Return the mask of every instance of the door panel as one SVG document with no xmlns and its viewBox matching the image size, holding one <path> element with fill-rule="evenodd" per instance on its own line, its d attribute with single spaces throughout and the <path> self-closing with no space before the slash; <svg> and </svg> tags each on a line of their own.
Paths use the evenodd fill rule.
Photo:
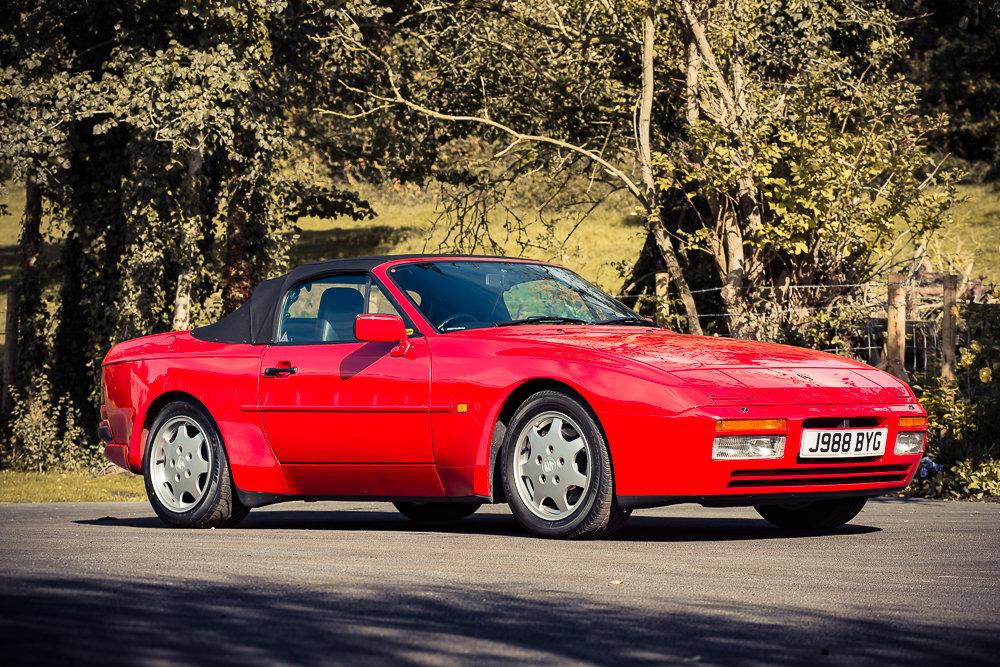
<svg viewBox="0 0 1000 667">
<path fill-rule="evenodd" d="M 273 345 L 262 356 L 259 402 L 263 423 L 278 460 L 285 463 L 433 463 L 429 406 L 430 358 L 425 338 L 411 339 L 411 350 L 403 357 L 392 357 L 389 353 L 396 343 L 367 343 L 359 342 L 301 345 Z M 282 372 L 267 377 L 264 368 L 294 368 L 294 373 Z"/>
</svg>

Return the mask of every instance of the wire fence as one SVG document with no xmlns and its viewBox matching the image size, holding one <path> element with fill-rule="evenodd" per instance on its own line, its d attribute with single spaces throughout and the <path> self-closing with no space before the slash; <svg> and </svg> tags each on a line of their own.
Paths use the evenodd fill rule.
<svg viewBox="0 0 1000 667">
<path fill-rule="evenodd" d="M 875 366 L 886 367 L 898 362 L 897 370 L 908 374 L 937 372 L 942 366 L 947 348 L 943 326 L 945 304 L 952 303 L 962 312 L 967 304 L 993 302 L 994 284 L 980 280 L 965 280 L 935 272 L 919 272 L 905 280 L 897 276 L 884 280 L 860 283 L 753 286 L 749 288 L 764 301 L 755 317 L 782 319 L 781 325 L 794 327 L 824 311 L 848 308 L 858 316 L 848 336 L 836 346 L 819 347 L 824 351 L 851 356 Z M 655 274 L 656 294 L 618 295 L 631 305 L 652 304 L 662 323 L 680 328 L 686 317 L 666 275 Z M 698 316 L 701 327 L 714 335 L 731 336 L 735 314 L 721 309 L 723 287 L 708 287 L 690 291 L 702 308 L 709 306 L 709 312 L 700 312 Z M 958 325 L 953 318 L 950 330 L 952 360 L 958 348 L 971 342 L 972 333 Z M 894 309 L 892 300 L 895 289 L 901 296 Z M 809 289 L 813 294 L 802 294 Z"/>
</svg>

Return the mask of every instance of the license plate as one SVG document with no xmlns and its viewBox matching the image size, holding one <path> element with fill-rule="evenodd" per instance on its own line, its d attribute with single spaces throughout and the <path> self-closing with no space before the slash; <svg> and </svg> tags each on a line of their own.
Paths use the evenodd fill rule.
<svg viewBox="0 0 1000 667">
<path fill-rule="evenodd" d="M 885 450 L 887 435 L 887 429 L 880 429 L 803 430 L 800 451 L 801 458 L 844 458 L 881 456 Z"/>
</svg>

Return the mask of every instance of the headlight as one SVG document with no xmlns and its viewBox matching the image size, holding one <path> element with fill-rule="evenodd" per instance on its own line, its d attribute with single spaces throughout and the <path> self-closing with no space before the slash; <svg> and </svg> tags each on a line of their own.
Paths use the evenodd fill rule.
<svg viewBox="0 0 1000 667">
<path fill-rule="evenodd" d="M 786 436 L 770 435 L 742 435 L 740 436 L 722 436 L 714 438 L 713 447 L 713 459 L 719 460 L 738 459 L 777 459 L 783 457 Z"/>
<path fill-rule="evenodd" d="M 924 443 L 925 432 L 902 432 L 897 434 L 894 449 L 895 455 L 907 455 L 918 454 L 922 451 Z"/>
</svg>

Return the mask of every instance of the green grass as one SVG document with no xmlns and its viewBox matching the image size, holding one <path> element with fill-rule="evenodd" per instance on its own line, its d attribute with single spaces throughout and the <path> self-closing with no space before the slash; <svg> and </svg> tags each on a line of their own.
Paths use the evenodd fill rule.
<svg viewBox="0 0 1000 667">
<path fill-rule="evenodd" d="M 142 476 L 125 473 L 115 473 L 97 476 L 85 473 L 51 472 L 44 473 L 28 472 L 0 471 L 0 502 L 25 503 L 60 502 L 139 501 L 146 499 Z"/>
<path fill-rule="evenodd" d="M 982 275 L 995 282 L 1000 281 L 1000 184 L 959 186 L 959 194 L 966 200 L 956 206 L 953 212 L 955 223 L 943 230 L 940 241 L 936 244 L 941 252 L 955 257 L 954 268 L 964 273 L 971 267 L 970 278 Z"/>
</svg>

